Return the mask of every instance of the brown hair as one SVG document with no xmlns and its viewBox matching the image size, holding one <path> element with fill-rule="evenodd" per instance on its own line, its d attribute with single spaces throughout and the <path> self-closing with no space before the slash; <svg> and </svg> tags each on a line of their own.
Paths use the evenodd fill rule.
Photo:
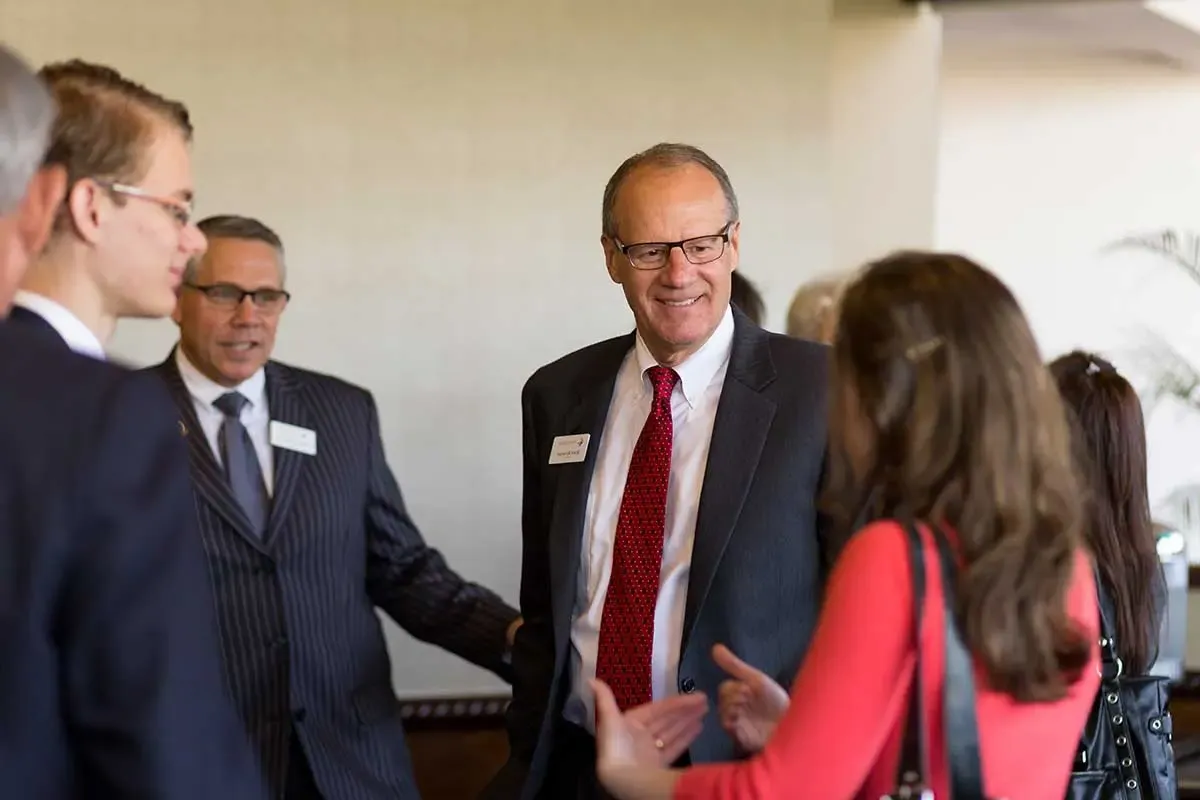
<svg viewBox="0 0 1200 800">
<path fill-rule="evenodd" d="M 835 380 L 831 422 L 831 469 L 826 505 L 847 526 L 869 506 L 880 517 L 948 523 L 956 534 L 961 567 L 956 580 L 957 618 L 968 646 L 983 665 L 992 687 L 1020 701 L 1045 701 L 1061 697 L 1089 660 L 1090 638 L 1067 616 L 1066 597 L 1080 547 L 1080 508 L 1065 413 L 1023 313 L 1009 290 L 992 274 L 966 258 L 950 254 L 902 252 L 869 265 L 843 292 L 833 349 Z"/>
<path fill-rule="evenodd" d="M 86 178 L 127 183 L 138 183 L 147 168 L 146 155 L 154 134 L 154 122 L 159 121 L 172 125 L 190 142 L 193 131 L 188 111 L 182 103 L 168 99 L 125 77 L 112 68 L 79 60 L 48 64 L 39 71 L 55 99 L 59 110 L 44 163 L 63 166 L 67 173 L 68 194 L 77 182 Z M 65 200 L 55 227 L 62 229 L 67 219 Z"/>
<path fill-rule="evenodd" d="M 1157 602 L 1154 591 L 1159 565 L 1148 494 L 1146 442 L 1142 406 L 1133 386 L 1108 362 L 1093 354 L 1075 351 L 1053 361 L 1050 367 L 1074 424 L 1080 475 L 1086 480 L 1088 506 L 1084 535 L 1095 557 L 1098 571 L 1115 609 L 1116 640 L 1126 667 L 1144 673 L 1152 664 L 1157 636 Z"/>
</svg>

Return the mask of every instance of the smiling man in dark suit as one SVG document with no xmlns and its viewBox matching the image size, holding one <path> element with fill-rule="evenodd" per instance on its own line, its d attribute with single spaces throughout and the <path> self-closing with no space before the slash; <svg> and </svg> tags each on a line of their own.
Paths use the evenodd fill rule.
<svg viewBox="0 0 1200 800">
<path fill-rule="evenodd" d="M 270 360 L 278 324 L 288 302 L 283 244 L 277 234 L 258 220 L 222 215 L 198 223 L 210 242 L 205 257 L 188 266 L 174 318 L 180 329 L 180 343 L 157 371 L 174 395 L 187 436 L 201 528 L 216 592 L 227 678 L 244 722 L 264 764 L 276 797 L 299 800 L 417 800 L 377 606 L 408 632 L 506 677 L 507 653 L 519 614 L 487 589 L 462 580 L 422 538 L 409 516 L 384 455 L 377 410 L 371 393 L 344 381 Z"/>
<path fill-rule="evenodd" d="M 185 454 L 170 400 L 157 380 L 72 352 L 54 333 L 4 319 L 27 264 L 41 252 L 65 192 L 79 203 L 90 190 L 67 183 L 84 179 L 57 163 L 37 169 L 54 128 L 55 104 L 44 86 L 14 55 L 0 47 L 0 796 L 57 800 L 91 797 L 172 800 L 259 800 L 266 795 L 249 746 L 223 689 L 212 598 L 194 518 Z M 123 115 L 123 130 L 140 142 L 153 141 L 153 120 L 128 106 L 108 112 Z M 135 145 L 127 154 L 145 167 L 143 149 Z M 104 120 L 105 110 L 92 107 L 90 118 Z M 136 259 L 137 240 L 130 240 L 129 256 Z"/>
<path fill-rule="evenodd" d="M 714 644 L 723 643 L 787 687 L 792 680 L 814 628 L 829 549 L 815 503 L 826 453 L 826 348 L 767 333 L 730 306 L 731 275 L 737 266 L 741 231 L 737 200 L 725 169 L 696 147 L 664 143 L 628 159 L 613 175 L 604 192 L 601 240 L 610 278 L 623 288 L 637 331 L 582 349 L 536 371 L 523 390 L 524 450 L 523 550 L 521 604 L 525 621 L 514 644 L 514 697 L 508 713 L 511 757 L 486 794 L 491 798 L 584 798 L 596 796 L 592 677 L 607 681 L 625 709 L 678 693 L 714 695 L 723 676 L 709 655 Z M 732 760 L 734 746 L 711 717 L 688 752 L 692 762 Z"/>
</svg>

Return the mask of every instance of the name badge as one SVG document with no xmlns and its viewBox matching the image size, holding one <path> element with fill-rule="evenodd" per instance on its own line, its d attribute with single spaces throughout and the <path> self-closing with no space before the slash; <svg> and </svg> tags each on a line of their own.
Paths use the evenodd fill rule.
<svg viewBox="0 0 1200 800">
<path fill-rule="evenodd" d="M 549 461 L 549 465 L 584 462 L 591 434 L 577 434 L 569 436 L 557 436 L 553 441 Z"/>
<path fill-rule="evenodd" d="M 272 420 L 269 425 L 269 439 L 272 446 L 312 456 L 317 453 L 317 440 L 315 431 L 283 422 Z"/>
</svg>

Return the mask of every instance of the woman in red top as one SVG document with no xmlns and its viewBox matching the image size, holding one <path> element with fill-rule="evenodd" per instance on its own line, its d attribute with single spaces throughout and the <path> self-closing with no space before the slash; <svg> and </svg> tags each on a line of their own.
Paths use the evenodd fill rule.
<svg viewBox="0 0 1200 800">
<path fill-rule="evenodd" d="M 976 663 L 977 709 L 984 788 L 990 797 L 1014 800 L 1061 800 L 1078 742 L 1098 686 L 1098 625 L 1095 586 L 1080 530 L 1082 514 L 1063 407 L 1014 296 L 995 276 L 961 256 L 904 252 L 868 266 L 843 296 L 833 353 L 835 377 L 831 408 L 829 509 L 845 523 L 865 515 L 878 520 L 855 533 L 831 576 L 821 621 L 789 698 L 767 678 L 719 647 L 714 655 L 735 680 L 724 689 L 723 721 L 742 746 L 759 753 L 741 764 L 705 765 L 682 771 L 660 769 L 654 740 L 664 728 L 651 714 L 621 715 L 605 686 L 597 683 L 599 777 L 616 798 L 782 798 L 806 800 L 876 799 L 895 788 L 905 711 L 914 663 L 911 575 L 904 533 L 896 518 L 944 521 L 959 556 L 957 623 Z M 927 589 L 920 632 L 923 724 L 928 734 L 928 780 L 937 798 L 948 798 L 946 750 L 942 729 L 943 653 L 942 590 L 934 541 L 924 527 Z"/>
</svg>

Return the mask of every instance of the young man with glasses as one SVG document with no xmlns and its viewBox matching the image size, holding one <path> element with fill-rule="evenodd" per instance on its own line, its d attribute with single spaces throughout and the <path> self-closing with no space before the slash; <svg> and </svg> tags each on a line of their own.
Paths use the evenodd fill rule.
<svg viewBox="0 0 1200 800">
<path fill-rule="evenodd" d="M 604 189 L 601 240 L 609 275 L 622 288 L 633 314 L 636 331 L 574 352 L 537 371 L 523 388 L 524 488 L 521 608 L 525 620 L 514 645 L 514 693 L 508 716 L 511 757 L 486 795 L 495 798 L 596 798 L 593 677 L 609 683 L 624 710 L 680 694 L 674 727 L 656 732 L 664 765 L 682 756 L 696 762 L 731 760 L 738 755 L 713 714 L 704 719 L 703 695 L 714 699 L 723 675 L 709 653 L 720 642 L 786 686 L 801 662 L 817 617 L 825 564 L 831 557 L 825 521 L 817 512 L 816 497 L 825 460 L 827 355 L 824 347 L 767 333 L 730 305 L 731 275 L 738 265 L 740 230 L 737 199 L 724 168 L 697 147 L 662 143 L 627 159 Z"/>
<path fill-rule="evenodd" d="M 170 401 L 158 380 L 70 351 L 52 328 L 4 320 L 28 261 L 43 248 L 67 187 L 68 171 L 61 163 L 38 168 L 52 136 L 56 108 L 49 92 L 24 63 L 0 46 L 0 774 L 3 797 L 51 800 L 91 797 L 173 800 L 265 800 L 266 791 L 223 684 L 211 590 L 196 526 L 185 453 Z"/>
<path fill-rule="evenodd" d="M 45 162 L 67 171 L 67 192 L 56 217 L 50 241 L 30 269 L 14 301 L 13 319 L 36 327 L 76 351 L 101 359 L 119 318 L 165 318 L 174 308 L 175 294 L 188 261 L 205 250 L 204 237 L 190 220 L 193 185 L 190 151 L 192 128 L 186 108 L 132 81 L 110 68 L 77 60 L 47 65 L 40 72 L 59 109 Z"/>
<path fill-rule="evenodd" d="M 424 540 L 410 517 L 384 455 L 377 409 L 370 392 L 335 378 L 271 360 L 277 327 L 287 304 L 284 246 L 275 231 L 257 220 L 228 214 L 199 222 L 210 248 L 185 273 L 174 318 L 180 329 L 179 345 L 154 369 L 173 393 L 189 450 L 201 529 L 216 589 L 226 671 L 241 717 L 265 767 L 274 796 L 294 800 L 340 797 L 371 800 L 418 798 L 392 684 L 389 658 L 376 610 L 381 609 L 409 633 L 508 678 L 507 656 L 519 614 L 486 588 L 462 580 Z"/>
</svg>

